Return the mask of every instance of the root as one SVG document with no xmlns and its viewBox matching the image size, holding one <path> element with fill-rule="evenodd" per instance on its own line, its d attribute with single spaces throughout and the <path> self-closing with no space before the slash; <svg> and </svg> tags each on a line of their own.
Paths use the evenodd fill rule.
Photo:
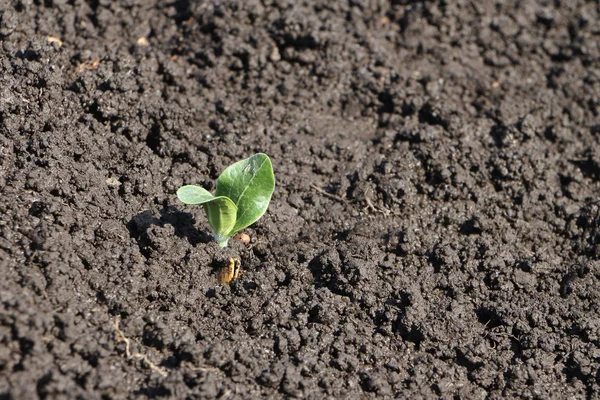
<svg viewBox="0 0 600 400">
<path fill-rule="evenodd" d="M 391 213 L 388 209 L 382 208 L 380 208 L 374 205 L 368 195 L 371 189 L 366 189 L 364 192 L 364 198 L 367 205 L 367 206 L 363 208 L 367 209 L 369 209 L 374 212 L 378 212 L 383 214 L 387 216 Z"/>
<path fill-rule="evenodd" d="M 131 354 L 130 349 L 130 341 L 119 328 L 119 318 L 116 318 L 114 322 L 113 321 L 113 326 L 117 334 L 117 342 L 125 342 L 125 355 L 128 360 L 141 360 L 149 366 L 153 370 L 163 377 L 167 377 L 168 373 L 149 360 L 147 356 L 141 353 L 137 353 Z"/>
<path fill-rule="evenodd" d="M 311 184 L 310 187 L 318 192 L 324 196 L 330 199 L 335 200 L 340 202 L 344 202 L 347 201 L 343 198 L 329 193 L 314 184 Z"/>
</svg>

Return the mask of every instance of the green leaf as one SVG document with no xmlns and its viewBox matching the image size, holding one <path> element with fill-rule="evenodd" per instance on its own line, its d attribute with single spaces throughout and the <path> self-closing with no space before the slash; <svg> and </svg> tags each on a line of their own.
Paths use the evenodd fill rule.
<svg viewBox="0 0 600 400">
<path fill-rule="evenodd" d="M 177 195 L 180 201 L 181 201 L 185 204 L 193 205 L 196 204 L 203 204 L 213 199 L 215 197 L 209 192 L 201 187 L 193 185 L 187 185 L 182 187 L 177 190 Z"/>
<path fill-rule="evenodd" d="M 214 234 L 217 242 L 221 247 L 225 247 L 233 229 L 236 223 L 236 217 L 238 209 L 231 199 L 223 196 L 219 196 L 208 202 L 204 206 L 207 217 Z"/>
<path fill-rule="evenodd" d="M 236 222 L 230 233 L 232 235 L 245 228 L 258 220 L 266 211 L 274 190 L 275 182 L 271 161 L 267 155 L 260 153 L 235 163 L 225 169 L 218 179 L 216 185 L 216 196 L 223 196 L 227 197 L 233 201 L 237 207 L 237 213 Z"/>
<path fill-rule="evenodd" d="M 186 185 L 177 190 L 177 197 L 185 204 L 203 204 L 210 225 L 217 241 L 221 247 L 225 247 L 231 232 L 236 222 L 236 217 L 238 209 L 232 200 L 226 197 L 222 196 L 215 197 L 206 190 L 201 187 L 193 185 Z"/>
</svg>

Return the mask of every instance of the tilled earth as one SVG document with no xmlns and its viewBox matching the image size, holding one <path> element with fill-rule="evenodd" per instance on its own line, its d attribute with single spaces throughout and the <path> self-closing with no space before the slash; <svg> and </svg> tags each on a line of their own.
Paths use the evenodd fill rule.
<svg viewBox="0 0 600 400">
<path fill-rule="evenodd" d="M 392 0 L 290 1 L 2 0 L 0 10 L 0 399 L 249 398 L 483 398 L 596 399 L 600 396 L 600 6 L 599 1 L 427 1 Z M 210 189 L 225 166 L 260 151 L 271 155 L 278 184 L 268 213 L 247 231 L 253 240 L 248 246 L 236 241 L 223 251 L 212 240 L 202 208 L 181 205 L 174 193 L 183 184 L 198 184 Z M 229 286 L 217 285 L 216 271 L 237 255 L 246 272 Z"/>
</svg>

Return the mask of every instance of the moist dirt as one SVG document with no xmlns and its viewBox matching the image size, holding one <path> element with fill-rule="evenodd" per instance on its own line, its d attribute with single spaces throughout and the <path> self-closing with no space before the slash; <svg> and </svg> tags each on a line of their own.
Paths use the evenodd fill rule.
<svg viewBox="0 0 600 400">
<path fill-rule="evenodd" d="M 600 4 L 596 1 L 366 1 L 215 1 L 4 0 L 0 5 L 0 399 L 253 398 L 567 399 L 600 398 Z M 212 189 L 219 174 L 229 164 L 258 152 L 270 154 L 278 183 L 268 213 L 248 230 L 252 243 L 235 242 L 223 251 L 212 240 L 202 208 L 181 205 L 174 192 L 185 183 Z M 231 257 L 240 257 L 244 274 L 229 285 L 217 285 L 217 273 Z"/>
</svg>

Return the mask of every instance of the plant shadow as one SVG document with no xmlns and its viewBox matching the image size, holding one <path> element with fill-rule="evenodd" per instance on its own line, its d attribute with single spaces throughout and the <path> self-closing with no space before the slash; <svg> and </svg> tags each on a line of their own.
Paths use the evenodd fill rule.
<svg viewBox="0 0 600 400">
<path fill-rule="evenodd" d="M 195 246 L 200 243 L 208 243 L 212 241 L 212 236 L 208 230 L 200 230 L 195 227 L 195 217 L 190 213 L 179 210 L 176 206 L 168 205 L 162 208 L 159 212 L 159 216 L 155 216 L 152 210 L 145 210 L 137 214 L 126 224 L 131 237 L 135 239 L 142 250 L 148 243 L 148 238 L 147 234 L 148 230 L 151 226 L 158 226 L 162 227 L 166 225 L 173 226 L 175 235 L 181 238 L 186 238 L 191 245 Z"/>
</svg>

